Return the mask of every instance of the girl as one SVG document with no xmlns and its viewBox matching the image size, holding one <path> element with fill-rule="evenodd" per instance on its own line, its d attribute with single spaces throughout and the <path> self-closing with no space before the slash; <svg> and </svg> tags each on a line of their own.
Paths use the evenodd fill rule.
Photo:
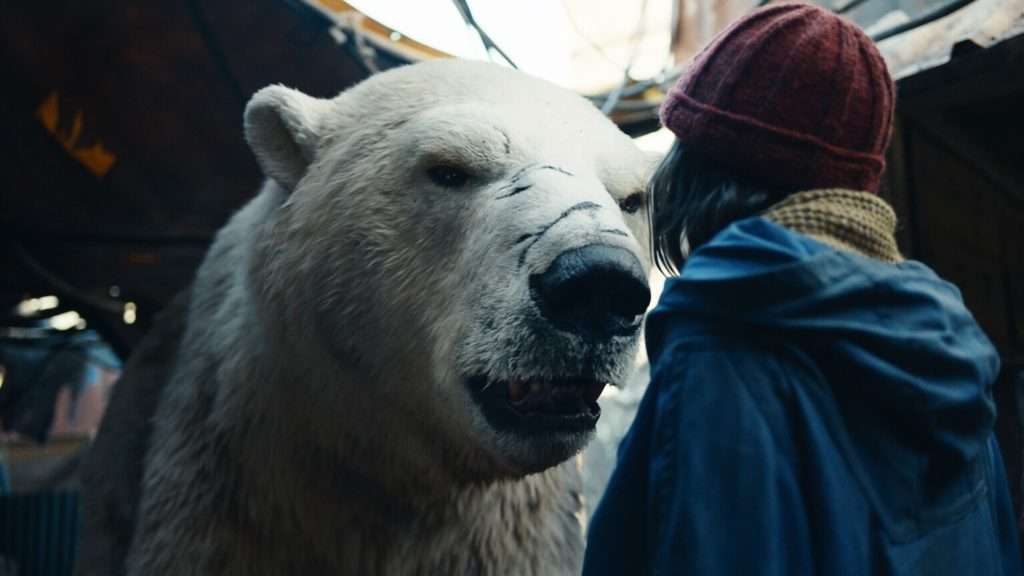
<svg viewBox="0 0 1024 576">
<path fill-rule="evenodd" d="M 662 107 L 662 121 L 678 138 L 649 185 L 653 249 L 658 266 L 681 275 L 669 281 L 645 328 L 653 378 L 631 429 L 620 449 L 619 463 L 590 527 L 584 574 L 892 574 L 1019 574 L 1020 558 L 1005 474 L 993 433 L 992 385 L 999 368 L 998 355 L 963 304 L 958 290 L 920 263 L 904 261 L 894 241 L 895 215 L 877 193 L 894 112 L 894 86 L 875 46 L 855 25 L 813 5 L 787 4 L 764 7 L 739 20 L 700 53 Z"/>
</svg>

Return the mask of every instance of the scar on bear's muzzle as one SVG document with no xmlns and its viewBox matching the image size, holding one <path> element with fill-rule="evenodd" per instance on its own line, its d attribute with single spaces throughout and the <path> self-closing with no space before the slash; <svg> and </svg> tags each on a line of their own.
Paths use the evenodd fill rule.
<svg viewBox="0 0 1024 576">
<path fill-rule="evenodd" d="M 638 330 L 650 299 L 650 291 L 642 265 L 634 254 L 623 248 L 600 244 L 594 244 L 566 251 L 559 255 L 543 273 L 531 276 L 530 282 L 532 298 L 543 316 L 558 329 L 592 339 L 603 339 L 634 334 Z"/>
</svg>

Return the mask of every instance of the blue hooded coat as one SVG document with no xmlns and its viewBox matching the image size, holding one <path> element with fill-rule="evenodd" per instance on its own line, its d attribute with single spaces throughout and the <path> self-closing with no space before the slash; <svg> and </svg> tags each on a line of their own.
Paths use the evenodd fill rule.
<svg viewBox="0 0 1024 576">
<path fill-rule="evenodd" d="M 995 409 L 991 390 L 999 368 L 998 354 L 964 306 L 958 290 L 918 262 L 889 264 L 836 250 L 759 218 L 736 222 L 691 256 L 679 277 L 668 281 L 658 307 L 650 315 L 645 329 L 653 376 L 631 429 L 620 447 L 618 464 L 589 528 L 584 574 L 797 575 L 1005 575 L 1022 573 L 1017 536 L 1003 465 L 993 432 Z"/>
</svg>

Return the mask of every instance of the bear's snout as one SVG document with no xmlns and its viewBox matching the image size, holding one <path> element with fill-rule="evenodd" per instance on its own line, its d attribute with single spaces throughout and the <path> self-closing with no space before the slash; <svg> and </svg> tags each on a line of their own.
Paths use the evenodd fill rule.
<svg viewBox="0 0 1024 576">
<path fill-rule="evenodd" d="M 539 311 L 556 328 L 591 340 L 604 340 L 616 336 L 631 336 L 639 329 L 643 315 L 650 301 L 650 292 L 643 266 L 635 255 L 625 248 L 601 244 L 592 244 L 561 253 L 543 273 L 530 276 L 531 296 Z"/>
</svg>

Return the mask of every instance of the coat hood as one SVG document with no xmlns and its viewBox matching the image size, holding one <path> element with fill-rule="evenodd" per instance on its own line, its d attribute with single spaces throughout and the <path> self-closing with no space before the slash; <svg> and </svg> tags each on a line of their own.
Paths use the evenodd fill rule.
<svg viewBox="0 0 1024 576">
<path fill-rule="evenodd" d="M 678 342 L 733 336 L 789 347 L 808 358 L 836 400 L 857 467 L 862 468 L 868 478 L 889 477 L 884 486 L 876 486 L 879 498 L 910 514 L 924 502 L 899 501 L 902 496 L 917 493 L 919 477 L 936 486 L 961 474 L 983 449 L 991 433 L 996 411 L 990 391 L 999 369 L 999 356 L 963 303 L 959 290 L 917 261 L 889 264 L 837 250 L 758 217 L 735 223 L 691 255 L 680 277 L 668 280 L 659 305 L 647 319 L 647 345 L 652 364 Z"/>
</svg>

